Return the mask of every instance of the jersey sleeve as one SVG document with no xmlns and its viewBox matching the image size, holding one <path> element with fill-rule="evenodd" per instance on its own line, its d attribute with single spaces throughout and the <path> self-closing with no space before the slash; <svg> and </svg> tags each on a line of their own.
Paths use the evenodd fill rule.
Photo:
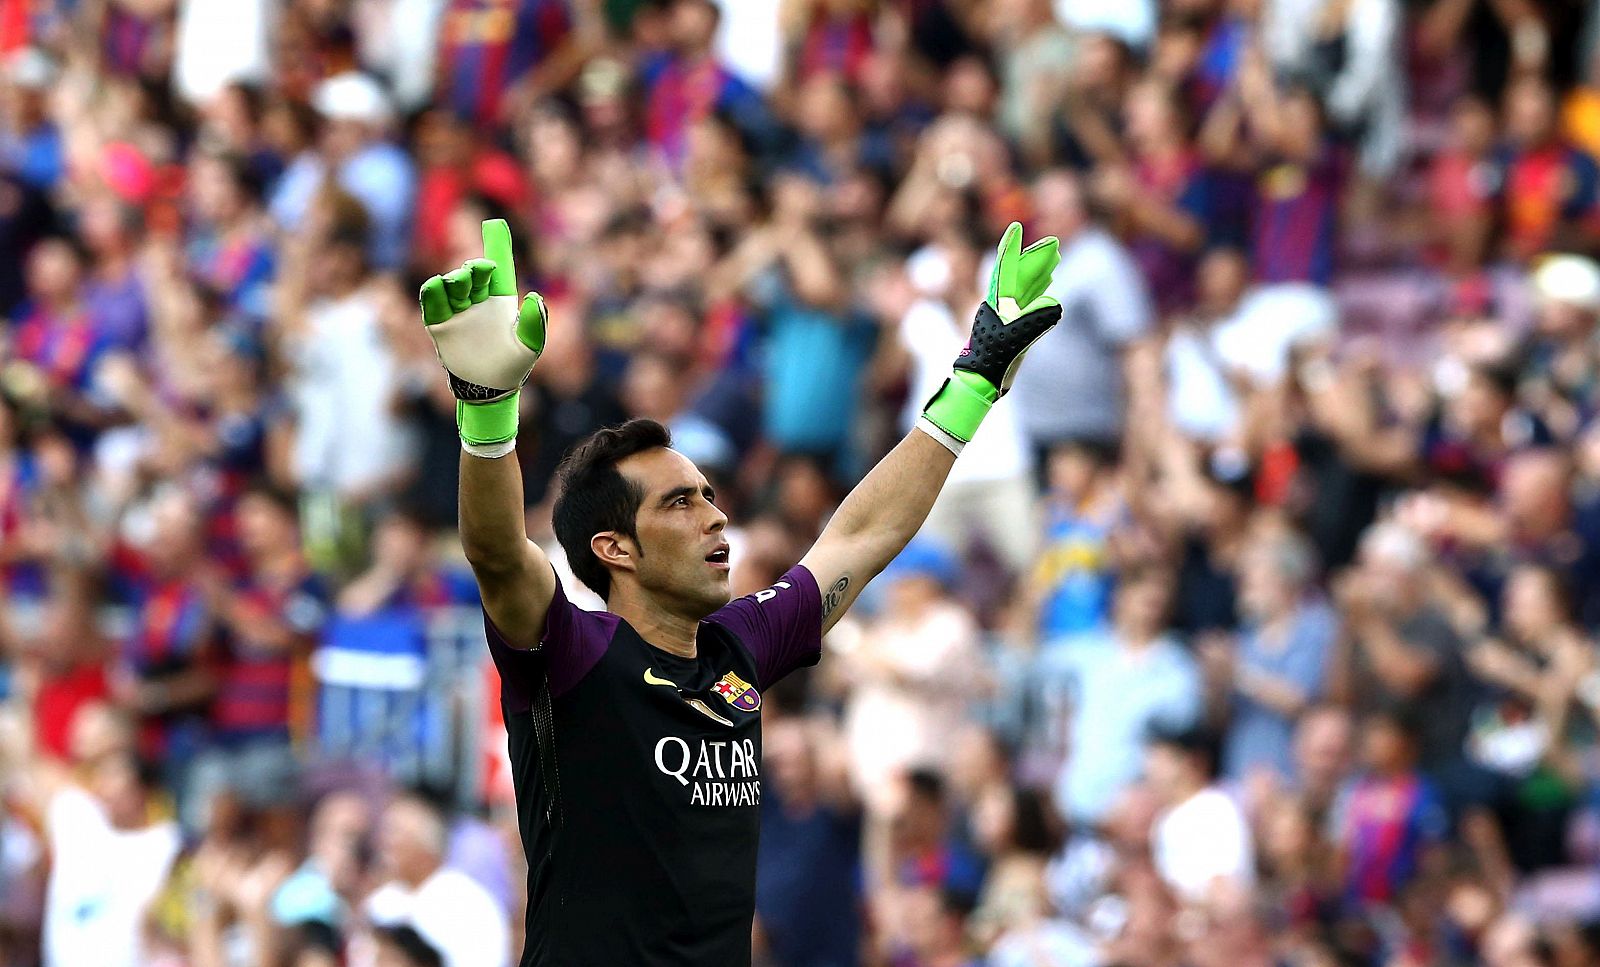
<svg viewBox="0 0 1600 967">
<path fill-rule="evenodd" d="M 557 576 L 543 631 L 536 649 L 521 649 L 511 646 L 485 610 L 483 614 L 486 636 L 491 654 L 502 681 L 502 701 L 507 712 L 515 713 L 529 709 L 543 679 L 547 679 L 553 699 L 574 687 L 599 662 L 614 635 L 618 620 L 615 615 L 587 611 L 570 603 Z"/>
<path fill-rule="evenodd" d="M 821 597 L 815 578 L 805 566 L 795 565 L 770 588 L 736 599 L 708 618 L 733 634 L 751 654 L 756 664 L 759 687 L 767 688 L 797 668 L 816 664 L 820 657 L 822 628 Z"/>
</svg>

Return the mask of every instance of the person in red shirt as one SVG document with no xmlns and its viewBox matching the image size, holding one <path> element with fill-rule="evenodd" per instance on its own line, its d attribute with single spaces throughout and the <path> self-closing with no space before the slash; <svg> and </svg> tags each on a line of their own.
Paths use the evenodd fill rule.
<svg viewBox="0 0 1600 967">
<path fill-rule="evenodd" d="M 1465 275 L 1483 265 L 1494 220 L 1494 199 L 1498 191 L 1500 174 L 1493 157 L 1496 122 L 1491 105 L 1474 95 L 1465 95 L 1452 106 L 1449 145 L 1435 156 L 1428 171 L 1428 202 L 1427 223 L 1431 231 L 1435 257 L 1452 276 Z"/>
<path fill-rule="evenodd" d="M 24 663 L 32 666 L 34 674 L 33 723 L 37 748 L 42 755 L 60 761 L 70 760 L 72 722 L 83 707 L 106 700 L 109 694 L 107 660 L 110 651 L 97 623 L 97 593 L 88 575 L 64 572 L 53 579 L 44 612 L 41 631 L 33 641 L 23 643 Z"/>
<path fill-rule="evenodd" d="M 445 213 L 453 211 L 462 199 L 475 194 L 493 202 L 496 210 L 522 211 L 530 194 L 527 180 L 517 161 L 508 153 L 476 135 L 467 119 L 451 110 L 441 109 L 428 112 L 418 123 L 416 139 L 420 173 L 417 201 L 418 212 Z M 447 218 L 420 218 L 415 221 L 413 256 L 416 265 L 432 265 L 450 260 Z"/>
<path fill-rule="evenodd" d="M 1594 218 L 1600 181 L 1600 168 L 1592 157 L 1568 144 L 1558 132 L 1555 96 L 1547 82 L 1538 76 L 1522 77 L 1507 87 L 1504 102 L 1504 126 L 1508 144 L 1502 149 L 1504 241 L 1507 256 L 1523 262 L 1542 252 L 1559 246 L 1585 222 Z"/>
</svg>

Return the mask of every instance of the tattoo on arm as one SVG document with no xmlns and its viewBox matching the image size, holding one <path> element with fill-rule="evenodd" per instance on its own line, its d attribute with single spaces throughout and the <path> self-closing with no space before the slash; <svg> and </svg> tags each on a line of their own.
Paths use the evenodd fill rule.
<svg viewBox="0 0 1600 967">
<path fill-rule="evenodd" d="M 839 578 L 823 596 L 822 601 L 822 616 L 825 621 L 843 602 L 850 583 L 849 575 L 844 575 Z"/>
</svg>

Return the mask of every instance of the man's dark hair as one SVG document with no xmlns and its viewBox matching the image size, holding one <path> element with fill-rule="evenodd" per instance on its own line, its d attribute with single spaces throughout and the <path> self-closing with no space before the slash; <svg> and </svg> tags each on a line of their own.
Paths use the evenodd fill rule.
<svg viewBox="0 0 1600 967">
<path fill-rule="evenodd" d="M 1519 361 L 1509 356 L 1481 363 L 1474 367 L 1474 373 L 1482 378 L 1499 395 L 1508 400 L 1514 400 L 1521 378 Z"/>
<path fill-rule="evenodd" d="M 336 959 L 340 956 L 342 948 L 341 938 L 338 931 L 333 925 L 321 920 L 309 920 L 295 925 L 291 931 L 290 942 L 291 949 L 297 954 L 312 952 L 324 953 Z"/>
<path fill-rule="evenodd" d="M 1364 715 L 1362 722 L 1363 726 L 1386 725 L 1395 731 L 1414 751 L 1416 743 L 1415 737 L 1423 727 L 1424 717 L 1413 705 L 1400 700 L 1386 700 L 1378 704 Z"/>
<path fill-rule="evenodd" d="M 1090 460 L 1098 470 L 1114 469 L 1121 460 L 1121 443 L 1113 437 L 1093 435 L 1085 435 L 1063 440 L 1052 448 L 1061 452 L 1075 452 Z"/>
<path fill-rule="evenodd" d="M 939 909 L 944 915 L 964 922 L 979 907 L 979 896 L 973 891 L 953 884 L 946 884 L 939 887 Z"/>
<path fill-rule="evenodd" d="M 1019 788 L 1013 791 L 1012 841 L 1015 848 L 1026 854 L 1045 857 L 1053 855 L 1060 846 L 1060 837 L 1046 794 L 1037 789 Z"/>
<path fill-rule="evenodd" d="M 554 531 L 575 576 L 604 599 L 608 599 L 611 586 L 610 574 L 592 551 L 589 543 L 595 534 L 611 530 L 637 540 L 636 517 L 645 496 L 642 487 L 624 477 L 617 469 L 617 463 L 639 452 L 671 446 L 671 435 L 663 425 L 649 419 L 634 419 L 617 426 L 600 429 L 568 451 L 556 469 L 559 494 L 552 511 Z"/>
<path fill-rule="evenodd" d="M 1166 747 L 1175 750 L 1194 763 L 1208 782 L 1217 779 L 1222 743 L 1221 738 L 1215 731 L 1202 725 L 1185 726 L 1161 723 L 1149 730 L 1148 739 L 1149 745 Z"/>
<path fill-rule="evenodd" d="M 924 768 L 911 770 L 906 777 L 912 797 L 927 801 L 935 805 L 944 804 L 946 787 L 943 777 L 936 771 Z"/>
<path fill-rule="evenodd" d="M 299 521 L 299 500 L 295 493 L 274 483 L 266 478 L 258 478 L 248 485 L 243 496 L 260 498 L 275 508 L 284 515 Z"/>
<path fill-rule="evenodd" d="M 374 931 L 377 938 L 397 949 L 413 967 L 443 967 L 444 961 L 441 954 L 410 925 L 387 925 L 377 927 Z"/>
<path fill-rule="evenodd" d="M 214 150 L 210 155 L 222 168 L 233 185 L 241 194 L 247 204 L 252 206 L 261 204 L 265 197 L 266 183 L 260 172 L 256 170 L 249 158 L 237 152 L 226 150 Z"/>
</svg>

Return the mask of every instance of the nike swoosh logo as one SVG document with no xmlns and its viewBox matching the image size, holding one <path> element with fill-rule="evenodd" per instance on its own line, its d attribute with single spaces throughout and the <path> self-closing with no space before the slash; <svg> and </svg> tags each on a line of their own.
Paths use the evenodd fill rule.
<svg viewBox="0 0 1600 967">
<path fill-rule="evenodd" d="M 644 680 L 647 684 L 660 685 L 676 688 L 678 687 L 675 682 L 657 677 L 653 673 L 653 668 L 647 667 L 644 672 Z"/>
</svg>

